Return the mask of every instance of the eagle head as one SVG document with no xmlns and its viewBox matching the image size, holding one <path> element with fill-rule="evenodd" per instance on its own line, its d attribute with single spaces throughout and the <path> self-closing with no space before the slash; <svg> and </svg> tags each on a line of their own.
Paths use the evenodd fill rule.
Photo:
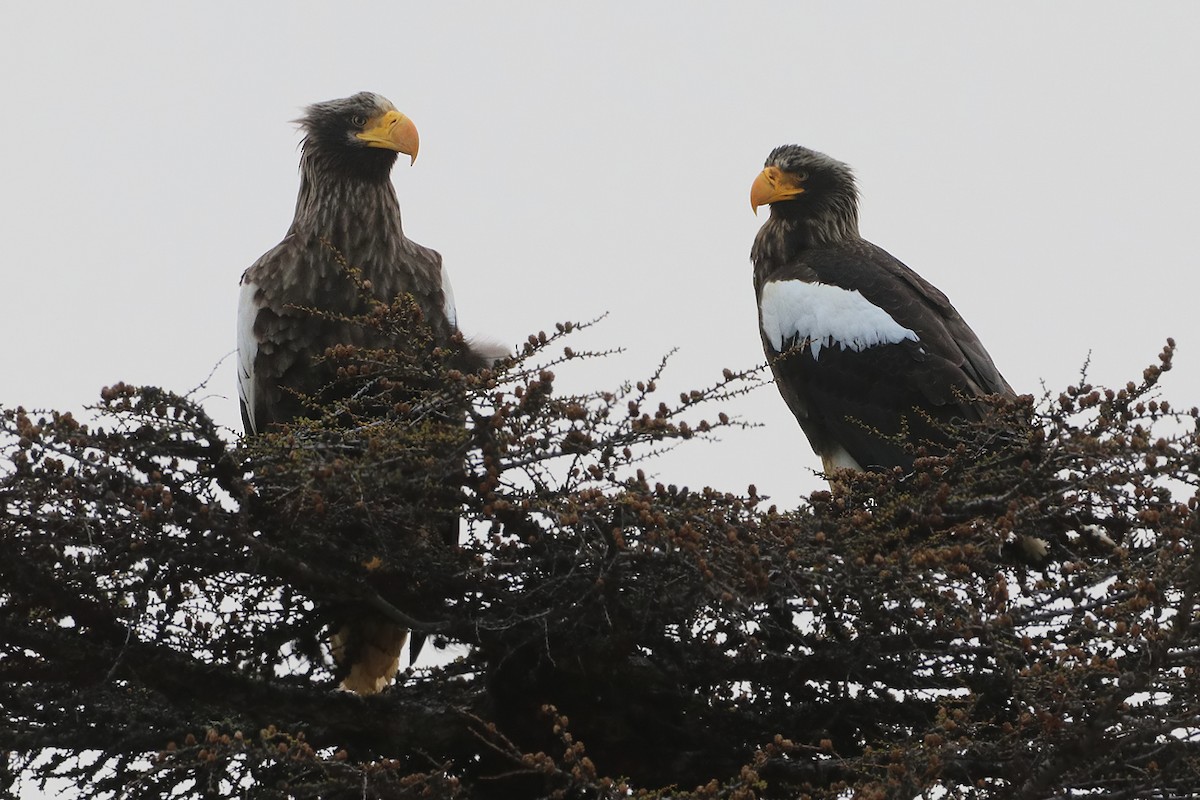
<svg viewBox="0 0 1200 800">
<path fill-rule="evenodd" d="M 763 170 L 752 183 L 750 199 L 755 214 L 759 206 L 770 204 L 772 217 L 803 223 L 810 244 L 841 240 L 858 235 L 858 195 L 853 172 L 848 165 L 819 152 L 797 145 L 784 145 L 774 149 L 767 158 Z"/>
<path fill-rule="evenodd" d="M 305 160 L 319 161 L 325 168 L 351 176 L 365 178 L 386 178 L 400 153 L 408 155 L 414 162 L 418 153 L 419 139 L 415 125 L 386 98 L 372 92 L 361 92 L 347 98 L 317 103 L 307 107 L 305 115 L 296 121 L 306 134 L 302 146 Z"/>
</svg>

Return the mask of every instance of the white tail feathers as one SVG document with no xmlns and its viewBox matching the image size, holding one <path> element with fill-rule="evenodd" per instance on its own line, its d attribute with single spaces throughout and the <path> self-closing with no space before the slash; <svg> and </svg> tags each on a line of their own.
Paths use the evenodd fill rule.
<svg viewBox="0 0 1200 800">
<path fill-rule="evenodd" d="M 350 672 L 342 681 L 341 688 L 362 695 L 378 693 L 390 684 L 399 670 L 400 654 L 409 632 L 405 629 L 385 620 L 374 618 L 363 618 L 344 625 L 331 638 L 332 653 L 336 662 L 341 665 L 350 662 Z"/>
<path fill-rule="evenodd" d="M 510 356 L 514 353 L 512 348 L 494 339 L 486 337 L 472 336 L 467 341 L 467 345 L 471 352 L 486 361 L 493 362 Z"/>
</svg>

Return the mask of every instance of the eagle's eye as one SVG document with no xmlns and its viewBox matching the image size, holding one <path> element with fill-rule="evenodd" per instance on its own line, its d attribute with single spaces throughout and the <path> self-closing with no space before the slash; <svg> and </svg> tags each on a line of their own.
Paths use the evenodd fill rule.
<svg viewBox="0 0 1200 800">
<path fill-rule="evenodd" d="M 809 176 L 807 171 L 801 170 L 796 170 L 793 174 L 797 182 L 802 182 L 807 180 Z"/>
<path fill-rule="evenodd" d="M 364 115 L 358 114 L 360 115 L 354 115 L 351 119 L 352 124 L 357 127 L 362 127 L 366 125 L 367 119 Z"/>
</svg>

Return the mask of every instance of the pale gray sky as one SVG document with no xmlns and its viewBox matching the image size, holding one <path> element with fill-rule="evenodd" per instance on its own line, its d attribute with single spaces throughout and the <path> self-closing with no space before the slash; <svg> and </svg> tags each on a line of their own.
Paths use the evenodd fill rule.
<svg viewBox="0 0 1200 800">
<path fill-rule="evenodd" d="M 795 141 L 855 166 L 861 183 L 863 233 L 944 289 L 1018 391 L 1065 387 L 1091 350 L 1093 379 L 1118 384 L 1138 376 L 1169 334 L 1180 341 L 1179 368 L 1166 379 L 1166 395 L 1180 405 L 1200 404 L 1200 267 L 1194 230 L 1200 215 L 1200 46 L 1200 4 L 1188 3 L 660 3 L 250 2 L 57 4 L 7 2 L 0 31 L 0 224 L 4 243 L 0 404 L 78 409 L 116 380 L 190 390 L 234 347 L 234 313 L 240 272 L 281 238 L 291 218 L 297 183 L 297 133 L 290 123 L 308 103 L 371 89 L 388 97 L 418 124 L 422 145 L 417 165 L 394 171 L 410 238 L 441 251 L 452 272 L 462 327 L 513 342 L 556 321 L 611 315 L 583 344 L 629 348 L 606 364 L 559 370 L 563 388 L 603 388 L 646 375 L 666 350 L 681 348 L 663 384 L 665 399 L 761 361 L 747 251 L 759 224 L 747 205 L 750 184 L 772 146 Z M 810 472 L 818 463 L 776 391 L 767 387 L 729 409 L 765 426 L 678 451 L 660 465 L 665 480 L 739 491 L 752 480 L 786 506 L 821 483 Z M 226 360 L 212 382 L 211 414 L 238 429 L 232 360 Z"/>
</svg>

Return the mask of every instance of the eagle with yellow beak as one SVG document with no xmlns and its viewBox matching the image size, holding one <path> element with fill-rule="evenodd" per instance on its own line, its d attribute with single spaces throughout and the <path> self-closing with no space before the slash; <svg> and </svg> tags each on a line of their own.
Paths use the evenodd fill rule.
<svg viewBox="0 0 1200 800">
<path fill-rule="evenodd" d="M 363 92 L 351 97 L 310 105 L 298 123 L 304 134 L 300 164 L 300 188 L 293 222 L 282 241 L 256 261 L 242 276 L 238 316 L 238 386 L 242 419 L 248 436 L 314 413 L 306 402 L 335 380 L 337 366 L 321 358 L 335 344 L 380 349 L 398 347 L 392 335 L 354 321 L 371 311 L 364 290 L 385 304 L 400 294 L 413 296 L 435 345 L 447 346 L 458 329 L 453 294 L 441 255 L 408 239 L 403 231 L 399 203 L 389 175 L 400 153 L 416 160 L 420 138 L 413 122 L 379 94 Z M 332 652 L 346 674 L 342 687 L 364 694 L 381 691 L 395 677 L 408 630 L 365 612 L 361 618 L 348 620 L 333 634 Z M 480 368 L 503 353 L 493 347 L 460 347 L 461 359 L 454 365 L 465 370 Z M 449 545 L 457 540 L 457 520 L 450 519 L 440 533 Z M 409 651 L 414 660 L 422 638 L 415 635 Z"/>
<path fill-rule="evenodd" d="M 770 215 L 757 235 L 751 251 L 761 339 L 779 390 L 828 473 L 840 468 L 862 470 L 911 469 L 921 448 L 933 455 L 954 447 L 953 425 L 983 419 L 990 398 L 1015 396 L 979 339 L 942 292 L 887 252 L 859 236 L 857 187 L 850 167 L 826 155 L 795 144 L 775 148 L 751 186 L 751 208 L 770 205 Z"/>
</svg>

